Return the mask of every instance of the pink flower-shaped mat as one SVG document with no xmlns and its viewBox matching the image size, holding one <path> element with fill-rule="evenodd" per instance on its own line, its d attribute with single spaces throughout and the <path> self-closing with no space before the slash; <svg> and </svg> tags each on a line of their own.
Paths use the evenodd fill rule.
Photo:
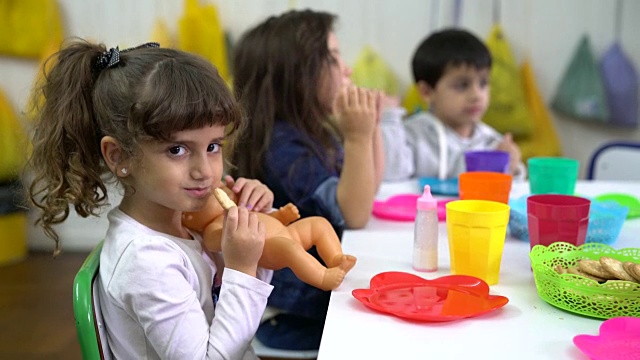
<svg viewBox="0 0 640 360">
<path fill-rule="evenodd" d="M 588 335 L 584 334 L 578 335 L 573 338 L 573 342 L 581 351 L 594 360 L 627 360 L 640 359 L 640 318 L 630 317 L 616 317 L 607 320 L 602 323 L 599 330 L 599 335 Z"/>
</svg>

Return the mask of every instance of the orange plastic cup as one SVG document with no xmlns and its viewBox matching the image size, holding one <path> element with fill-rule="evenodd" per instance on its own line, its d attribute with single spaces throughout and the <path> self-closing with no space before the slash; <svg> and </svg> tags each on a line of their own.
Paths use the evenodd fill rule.
<svg viewBox="0 0 640 360">
<path fill-rule="evenodd" d="M 492 172 L 467 172 L 459 174 L 459 195 L 461 200 L 482 200 L 495 201 L 508 204 L 512 181 L 512 176 L 507 174 Z"/>
<path fill-rule="evenodd" d="M 446 203 L 446 221 L 452 274 L 472 275 L 479 278 L 491 285 L 498 284 L 501 261 L 510 211 L 509 205 L 498 202 L 482 200 L 459 200 Z"/>
</svg>

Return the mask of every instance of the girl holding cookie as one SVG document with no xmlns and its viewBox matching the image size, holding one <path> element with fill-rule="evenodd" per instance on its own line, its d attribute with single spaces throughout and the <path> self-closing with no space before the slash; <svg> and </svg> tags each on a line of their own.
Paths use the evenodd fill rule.
<svg viewBox="0 0 640 360">
<path fill-rule="evenodd" d="M 66 44 L 55 56 L 55 62 L 35 91 L 33 103 L 38 104 L 30 166 L 34 179 L 28 190 L 30 199 L 41 211 L 38 221 L 59 249 L 59 240 L 53 226 L 68 218 L 70 204 L 80 216 L 97 215 L 108 199 L 106 181 L 115 181 L 123 186 L 123 201 L 108 213 L 109 227 L 101 254 L 99 273 L 99 296 L 110 347 L 116 359 L 147 359 L 255 359 L 250 343 L 255 333 L 272 289 L 269 282 L 272 273 L 256 266 L 264 246 L 265 227 L 243 206 L 229 208 L 222 243 L 224 258 L 203 249 L 200 236 L 182 227 L 182 212 L 200 210 L 222 179 L 222 148 L 226 135 L 239 127 L 242 118 L 240 108 L 215 68 L 204 59 L 181 51 L 159 48 L 155 42 L 125 50 L 77 40 Z M 269 189 L 258 181 L 228 178 L 226 183 L 239 192 L 247 205 L 271 209 L 273 196 Z"/>
<path fill-rule="evenodd" d="M 306 10 L 294 11 L 271 17 L 244 34 L 236 46 L 233 59 L 234 88 L 249 119 L 249 125 L 237 138 L 243 145 L 236 148 L 251 148 L 251 153 L 235 153 L 231 161 L 236 167 L 231 174 L 260 180 L 274 191 L 274 206 L 279 207 L 291 202 L 297 206 L 302 217 L 321 216 L 329 220 L 338 234 L 345 228 L 363 228 L 369 220 L 375 195 L 382 178 L 384 159 L 378 109 L 381 98 L 379 93 L 351 86 L 349 78 L 351 71 L 341 58 L 339 44 L 333 29 L 335 17 L 328 13 Z M 275 287 L 269 301 L 270 306 L 286 312 L 260 326 L 257 336 L 265 345 L 288 349 L 318 349 L 330 294 L 302 283 L 289 269 L 275 271 L 272 283 Z"/>
</svg>

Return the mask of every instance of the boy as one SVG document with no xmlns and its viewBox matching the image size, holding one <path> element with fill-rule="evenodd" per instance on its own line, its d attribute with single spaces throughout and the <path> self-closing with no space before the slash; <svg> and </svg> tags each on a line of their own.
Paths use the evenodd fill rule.
<svg viewBox="0 0 640 360">
<path fill-rule="evenodd" d="M 503 136 L 480 120 L 488 108 L 490 88 L 489 82 L 492 59 L 489 51 L 482 41 L 467 31 L 456 29 L 449 29 L 431 34 L 418 47 L 413 57 L 412 64 L 414 79 L 421 97 L 429 106 L 429 111 L 416 113 L 403 121 L 399 116 L 388 116 L 399 111 L 386 111 L 381 124 L 386 154 L 384 180 L 400 180 L 412 177 L 438 177 L 442 179 L 455 178 L 465 170 L 464 152 L 470 150 L 500 150 L 510 152 L 509 173 L 516 178 L 525 178 L 525 168 L 521 161 L 520 151 L 509 133 Z"/>
</svg>

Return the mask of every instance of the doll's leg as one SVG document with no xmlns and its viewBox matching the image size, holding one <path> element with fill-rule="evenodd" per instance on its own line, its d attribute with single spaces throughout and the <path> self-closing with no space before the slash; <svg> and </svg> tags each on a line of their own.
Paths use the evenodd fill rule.
<svg viewBox="0 0 640 360">
<path fill-rule="evenodd" d="M 348 262 L 344 262 L 332 268 L 326 268 L 316 259 L 303 248 L 299 242 L 286 236 L 266 238 L 262 256 L 259 263 L 260 266 L 274 270 L 289 267 L 298 278 L 306 283 L 323 290 L 330 290 L 334 289 L 342 283 L 345 275 L 352 267 Z"/>
<path fill-rule="evenodd" d="M 315 245 L 320 256 L 329 268 L 344 265 L 347 272 L 355 265 L 356 259 L 354 256 L 343 254 L 340 241 L 329 221 L 322 217 L 315 216 L 302 219 L 289 225 L 288 229 L 292 236 L 301 243 L 304 248 L 308 250 Z"/>
</svg>

